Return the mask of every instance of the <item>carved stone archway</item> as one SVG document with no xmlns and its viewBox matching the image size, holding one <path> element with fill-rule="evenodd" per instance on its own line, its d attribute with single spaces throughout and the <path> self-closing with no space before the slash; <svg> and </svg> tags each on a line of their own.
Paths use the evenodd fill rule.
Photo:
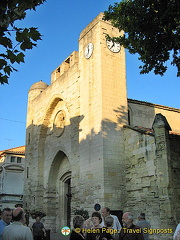
<svg viewBox="0 0 180 240">
<path fill-rule="evenodd" d="M 47 217 L 46 221 L 53 231 L 58 231 L 64 226 L 70 225 L 71 212 L 70 208 L 71 204 L 71 170 L 68 158 L 64 152 L 60 151 L 56 154 L 56 155 L 52 163 L 49 173 L 47 190 L 45 194 L 44 201 Z"/>
</svg>

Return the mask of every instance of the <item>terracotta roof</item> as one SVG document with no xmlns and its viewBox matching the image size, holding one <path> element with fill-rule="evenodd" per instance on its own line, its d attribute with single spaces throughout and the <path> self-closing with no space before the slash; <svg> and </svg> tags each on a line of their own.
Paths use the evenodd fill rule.
<svg viewBox="0 0 180 240">
<path fill-rule="evenodd" d="M 21 146 L 19 147 L 13 148 L 0 151 L 0 155 L 6 153 L 12 154 L 10 153 L 15 154 L 25 154 L 25 146 Z"/>
<path fill-rule="evenodd" d="M 134 126 L 134 129 L 140 131 L 141 131 L 146 134 L 150 134 L 153 135 L 154 131 L 153 129 L 149 128 L 142 127 L 136 126 Z"/>
<path fill-rule="evenodd" d="M 150 128 L 141 127 L 137 126 L 124 125 L 123 127 L 126 128 L 128 128 L 142 133 L 150 135 L 154 135 L 154 130 Z M 178 132 L 169 131 L 169 133 L 172 137 L 172 135 L 180 136 L 180 133 Z"/>
<path fill-rule="evenodd" d="M 143 127 L 135 126 L 125 125 L 122 127 L 127 128 L 129 128 L 136 131 L 146 134 L 150 135 L 154 135 L 154 133 L 153 129 Z"/>
<path fill-rule="evenodd" d="M 180 132 L 176 132 L 176 133 L 171 131 L 168 133 L 172 136 L 170 137 L 178 137 L 179 139 L 180 135 Z"/>
<path fill-rule="evenodd" d="M 174 132 L 170 131 L 171 136 L 172 135 L 175 135 L 180 136 L 180 132 Z"/>
</svg>

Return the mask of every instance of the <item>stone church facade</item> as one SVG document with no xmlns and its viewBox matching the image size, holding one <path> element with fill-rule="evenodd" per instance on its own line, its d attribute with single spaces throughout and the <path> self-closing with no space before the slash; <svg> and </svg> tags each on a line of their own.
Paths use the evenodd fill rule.
<svg viewBox="0 0 180 240">
<path fill-rule="evenodd" d="M 108 22 L 103 21 L 103 14 L 99 14 L 81 33 L 79 39 L 79 52 L 75 51 L 56 69 L 52 73 L 50 86 L 41 81 L 31 85 L 28 97 L 26 146 L 26 171 L 24 204 L 27 209 L 40 209 L 47 213 L 46 224 L 54 231 L 58 231 L 63 226 L 70 224 L 75 209 L 85 208 L 91 214 L 95 203 L 109 207 L 113 210 L 132 211 L 136 217 L 138 213 L 145 212 L 153 228 L 175 228 L 176 221 L 180 221 L 180 207 L 179 203 L 180 195 L 180 147 L 180 109 L 172 108 L 131 99 L 127 99 L 126 86 L 125 51 L 115 43 L 106 40 L 106 33 L 115 38 L 121 33 Z M 162 239 L 168 237 L 163 235 Z"/>
</svg>

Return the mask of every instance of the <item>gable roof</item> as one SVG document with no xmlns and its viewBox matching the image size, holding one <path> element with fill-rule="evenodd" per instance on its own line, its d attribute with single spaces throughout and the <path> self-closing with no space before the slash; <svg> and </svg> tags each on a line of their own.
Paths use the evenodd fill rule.
<svg viewBox="0 0 180 240">
<path fill-rule="evenodd" d="M 131 99 L 128 98 L 128 103 L 138 104 L 141 105 L 145 105 L 151 107 L 153 107 L 166 110 L 171 111 L 177 112 L 180 113 L 180 109 L 166 106 L 158 104 L 156 104 L 144 101 L 137 100 Z"/>
<path fill-rule="evenodd" d="M 17 147 L 5 150 L 0 151 L 0 155 L 5 154 L 5 153 L 8 154 L 18 154 L 25 155 L 25 146 L 19 146 L 21 147 Z"/>
</svg>

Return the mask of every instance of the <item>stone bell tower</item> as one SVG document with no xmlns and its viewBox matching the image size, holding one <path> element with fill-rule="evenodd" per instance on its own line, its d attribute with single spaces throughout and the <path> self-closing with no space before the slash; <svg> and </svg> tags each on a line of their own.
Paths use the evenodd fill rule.
<svg viewBox="0 0 180 240">
<path fill-rule="evenodd" d="M 89 215 L 93 211 L 93 207 L 95 203 L 108 206 L 114 210 L 123 208 L 125 199 L 124 143 L 123 126 L 128 123 L 126 87 L 125 62 L 125 53 L 123 48 L 117 43 L 105 40 L 108 33 L 111 37 L 119 36 L 120 32 L 108 22 L 103 20 L 103 15 L 101 12 L 81 33 L 79 39 L 79 51 L 71 53 L 52 73 L 51 83 L 49 86 L 42 82 L 36 83 L 30 88 L 28 102 L 26 141 L 26 170 L 25 197 L 24 203 L 28 209 L 38 209 L 43 210 L 46 214 L 46 226 L 53 226 L 53 231 L 57 231 L 60 227 L 68 225 L 69 227 L 75 209 L 83 208 L 89 211 Z"/>
<path fill-rule="evenodd" d="M 85 116 L 79 125 L 81 130 L 79 134 L 80 146 L 80 153 L 83 183 L 87 188 L 87 196 L 89 193 L 88 189 L 92 189 L 93 195 L 85 197 L 85 201 L 90 202 L 98 202 L 103 205 L 111 206 L 113 201 L 113 209 L 119 209 L 124 200 L 124 161 L 123 146 L 124 142 L 122 126 L 128 122 L 127 98 L 126 89 L 125 50 L 119 44 L 111 41 L 107 41 L 107 34 L 111 37 L 118 37 L 121 33 L 108 22 L 103 20 L 103 15 L 102 13 L 96 18 L 81 32 L 79 40 L 79 59 L 80 81 L 80 115 Z M 95 186 L 93 190 L 91 185 Z"/>
</svg>

